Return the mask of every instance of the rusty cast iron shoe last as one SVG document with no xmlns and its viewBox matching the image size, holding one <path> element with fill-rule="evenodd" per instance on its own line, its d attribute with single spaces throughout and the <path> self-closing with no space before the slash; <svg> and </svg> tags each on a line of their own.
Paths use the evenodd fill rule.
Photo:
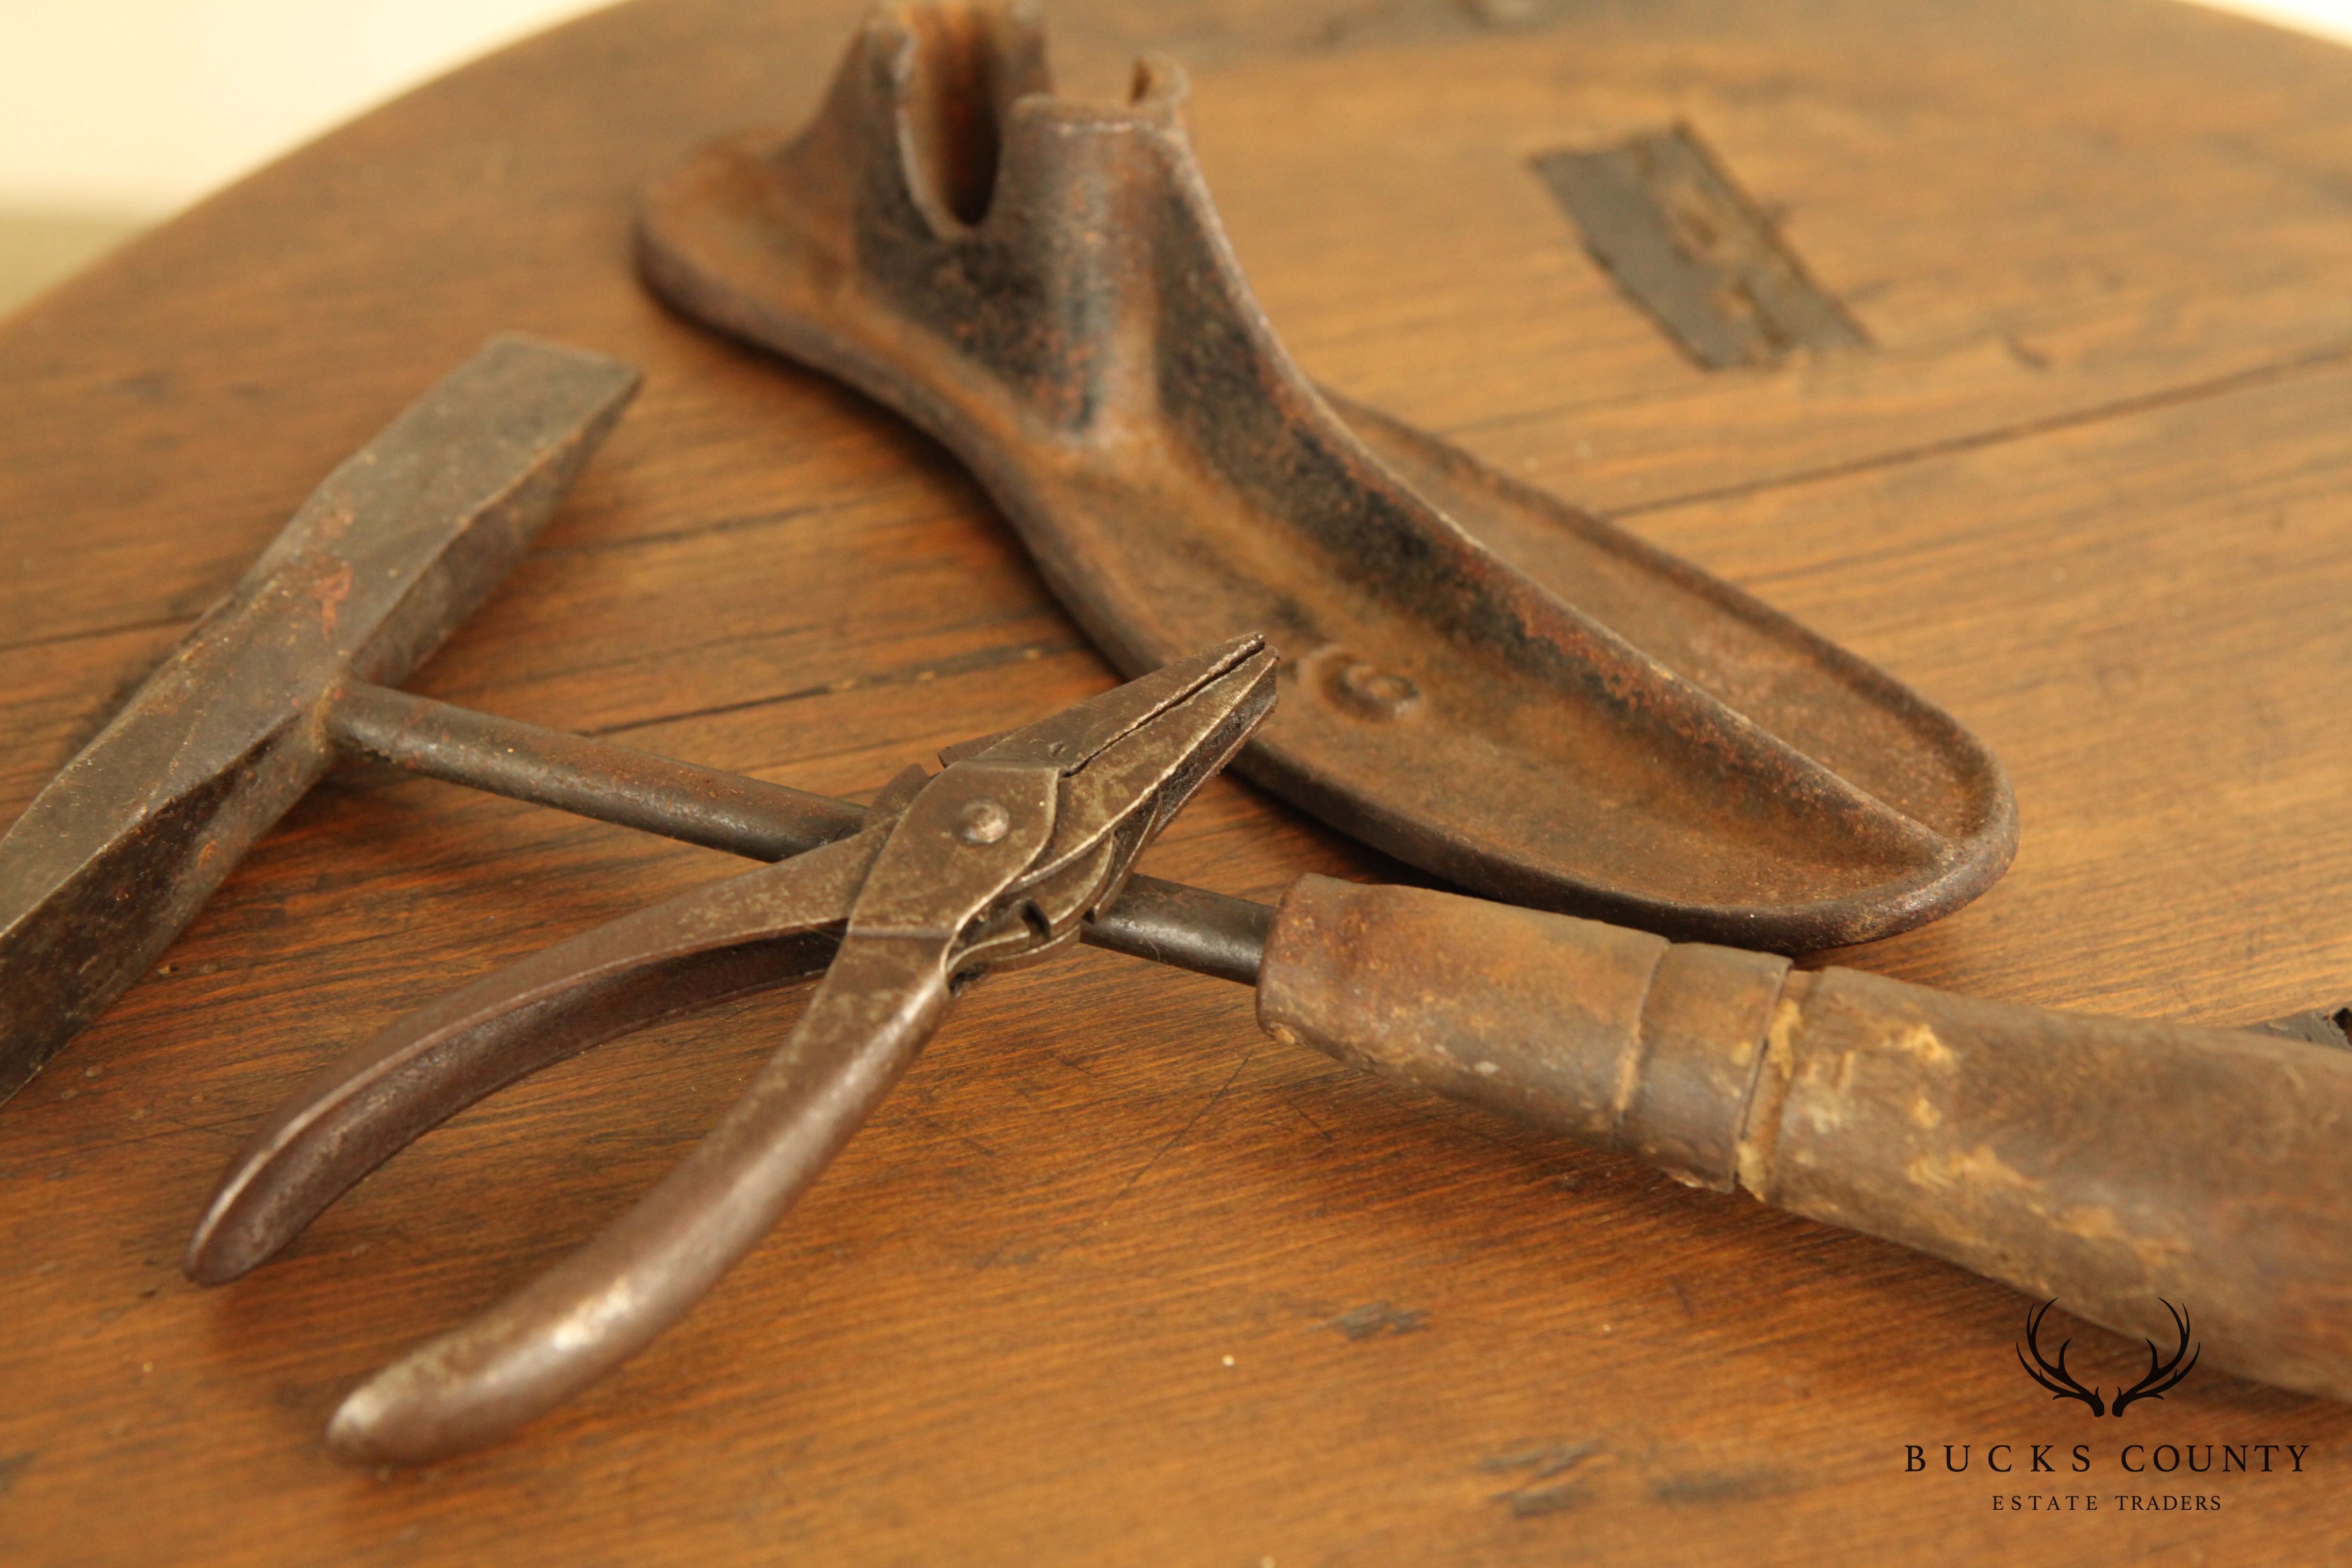
<svg viewBox="0 0 2352 1568">
<path fill-rule="evenodd" d="M 815 121 L 799 135 L 746 134 L 700 149 L 646 192 L 640 213 L 640 266 L 654 289 L 686 314 L 841 379 L 904 414 L 967 463 L 1015 524 L 1053 590 L 1104 652 L 1130 676 L 1235 631 L 1264 626 L 1281 657 L 1286 701 L 1238 765 L 1246 775 L 1371 845 L 1456 882 L 1515 902 L 1602 915 L 1674 934 L 1790 951 L 1857 942 L 1934 920 L 1990 887 L 2014 850 L 2014 809 L 2000 766 L 1958 722 L 1870 666 L 1725 584 L 1415 431 L 1310 384 L 1274 338 L 1223 235 L 1186 136 L 1184 74 L 1170 60 L 1146 58 L 1125 105 L 1087 105 L 1051 97 L 1041 27 L 1029 8 L 984 5 L 902 5 L 875 12 L 858 33 Z"/>
</svg>

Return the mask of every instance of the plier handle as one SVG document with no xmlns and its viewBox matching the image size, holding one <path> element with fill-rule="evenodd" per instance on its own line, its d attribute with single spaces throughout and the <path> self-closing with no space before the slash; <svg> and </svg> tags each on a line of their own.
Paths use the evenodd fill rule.
<svg viewBox="0 0 2352 1568">
<path fill-rule="evenodd" d="M 331 1425 L 331 1442 L 357 1457 L 418 1461 L 480 1446 L 550 1409 L 642 1348 L 674 1322 L 772 1227 L 846 1142 L 927 1042 L 960 988 L 983 971 L 1041 957 L 1072 942 L 1084 921 L 1113 900 L 1140 851 L 1200 785 L 1233 756 L 1273 704 L 1275 656 L 1253 635 L 1203 652 L 1008 734 L 950 749 L 936 777 L 911 767 L 877 797 L 861 831 L 799 857 L 693 891 L 596 929 L 496 972 L 404 1019 L 313 1077 L 230 1165 L 190 1245 L 188 1271 L 206 1283 L 232 1279 L 276 1252 L 364 1174 L 448 1116 L 541 1068 L 647 1025 L 822 971 L 805 1013 L 721 1122 L 646 1197 L 577 1252 L 496 1308 L 389 1366 L 346 1398 Z"/>
</svg>

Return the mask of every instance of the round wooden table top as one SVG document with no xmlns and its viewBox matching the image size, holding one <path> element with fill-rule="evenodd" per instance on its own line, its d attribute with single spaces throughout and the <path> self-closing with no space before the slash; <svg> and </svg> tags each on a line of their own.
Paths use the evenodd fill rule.
<svg viewBox="0 0 2352 1568">
<path fill-rule="evenodd" d="M 495 1449 L 418 1471 L 355 1469 L 322 1447 L 324 1418 L 358 1378 L 544 1268 L 644 1190 L 714 1119 L 793 1014 L 792 992 L 593 1052 L 464 1115 L 371 1178 L 278 1261 L 217 1290 L 182 1279 L 179 1249 L 228 1153 L 313 1064 L 457 981 L 738 863 L 445 786 L 352 771 L 315 790 L 236 872 L 178 945 L 0 1116 L 0 1563 L 480 1563 L 485 1561 L 1283 1564 L 2330 1559 L 2352 1551 L 2352 1411 L 2204 1371 L 2119 1422 L 2044 1396 L 2014 1360 L 2026 1300 L 1999 1285 L 1394 1089 L 1262 1037 L 1244 990 L 1087 951 L 982 985 L 818 1189 L 679 1329 L 565 1410 Z M 2352 54 L 2157 0 L 1570 2 L 1567 0 L 1061 0 L 1048 13 L 1065 86 L 1107 96 L 1146 47 L 1188 65 L 1206 175 L 1270 319 L 1308 371 L 1727 575 L 1876 661 L 1972 725 L 2011 771 L 2024 834 L 2013 871 L 1964 912 L 1844 961 L 1986 996 L 2206 1023 L 2252 1022 L 2352 994 Z M 871 404 L 672 318 L 631 277 L 631 192 L 703 137 L 805 115 L 856 21 L 856 0 L 644 0 L 539 38 L 409 95 L 193 210 L 0 325 L 0 820 L 13 816 L 344 455 L 496 330 L 603 349 L 646 367 L 644 395 L 523 565 L 409 685 L 442 698 L 811 788 L 861 795 L 942 744 L 1044 714 L 1109 679 L 981 496 L 940 452 Z M 1684 121 L 1700 135 L 1869 339 L 1759 368 L 1702 370 L 1595 263 L 1531 159 Z M 1220 780 L 1145 859 L 1149 871 L 1265 898 L 1303 869 L 1378 877 L 1390 868 L 1242 784 Z M 2141 1347 L 2074 1325 L 2078 1372 L 2134 1376 Z M 2271 1463 L 2220 1474 L 2225 1444 Z"/>
</svg>

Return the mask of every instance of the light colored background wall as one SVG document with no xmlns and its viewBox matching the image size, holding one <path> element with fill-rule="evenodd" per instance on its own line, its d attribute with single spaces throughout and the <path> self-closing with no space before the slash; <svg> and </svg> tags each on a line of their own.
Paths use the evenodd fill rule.
<svg viewBox="0 0 2352 1568">
<path fill-rule="evenodd" d="M 593 7 L 586 0 L 0 0 L 0 205 L 134 213 L 170 211 L 359 111 L 467 58 Z"/>
<path fill-rule="evenodd" d="M 510 40 L 593 8 L 600 0 L 0 0 L 0 309 L 144 223 L 181 206 L 365 108 Z M 2351 42 L 2352 0 L 2200 0 Z"/>
<path fill-rule="evenodd" d="M 2237 12 L 2352 44 L 2352 0 L 2201 0 L 2216 8 Z"/>
</svg>

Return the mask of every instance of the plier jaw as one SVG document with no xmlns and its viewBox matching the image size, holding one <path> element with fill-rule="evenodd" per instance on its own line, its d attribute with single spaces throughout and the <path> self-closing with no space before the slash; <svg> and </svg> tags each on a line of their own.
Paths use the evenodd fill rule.
<svg viewBox="0 0 2352 1568">
<path fill-rule="evenodd" d="M 676 1321 L 782 1215 L 912 1061 L 962 985 L 984 971 L 1052 952 L 1115 897 L 1143 847 L 1245 741 L 1274 703 L 1275 655 L 1255 636 L 1234 639 L 1009 734 L 955 749 L 936 778 L 901 775 L 855 836 L 614 921 L 497 972 L 404 1019 L 319 1074 L 261 1131 L 226 1173 L 189 1247 L 188 1272 L 207 1283 L 231 1279 L 274 1253 L 368 1172 L 440 1121 L 534 1069 L 645 1025 L 820 971 L 824 976 L 790 1035 L 718 1127 L 651 1193 L 582 1249 L 483 1317 L 422 1347 L 357 1390 L 336 1414 L 330 1440 L 356 1458 L 423 1461 L 492 1442 L 616 1366 Z"/>
<path fill-rule="evenodd" d="M 993 835 L 1025 838 L 1041 826 L 1010 805 L 1013 799 L 1050 801 L 1049 816 L 1037 851 L 971 920 L 954 964 L 957 973 L 1034 961 L 1074 941 L 1083 921 L 1114 900 L 1139 853 L 1206 780 L 1224 766 L 1272 707 L 1274 656 L 1255 635 L 1213 648 L 998 739 L 970 759 L 954 762 L 916 800 L 919 807 L 939 795 L 938 812 L 961 845 Z"/>
</svg>

